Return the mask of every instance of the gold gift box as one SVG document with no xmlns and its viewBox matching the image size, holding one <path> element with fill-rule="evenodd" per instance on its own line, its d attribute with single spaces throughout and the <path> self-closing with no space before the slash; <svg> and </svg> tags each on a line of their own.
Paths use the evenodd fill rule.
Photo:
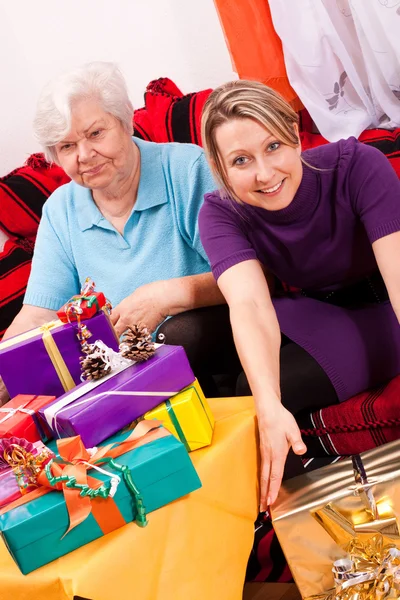
<svg viewBox="0 0 400 600">
<path fill-rule="evenodd" d="M 393 544 L 400 549 L 400 540 L 397 518 L 400 514 L 400 440 L 360 454 L 367 477 L 368 484 L 360 482 L 355 475 L 351 458 L 283 482 L 276 504 L 272 508 L 272 522 L 296 583 L 304 599 L 316 595 L 326 596 L 327 592 L 335 586 L 332 570 L 334 561 L 348 558 L 348 550 L 351 545 L 380 541 L 381 546 Z"/>
<path fill-rule="evenodd" d="M 189 452 L 211 444 L 214 426 L 214 418 L 207 401 L 197 380 L 193 384 L 187 387 L 167 401 L 158 406 L 144 415 L 144 419 L 157 419 L 163 422 L 163 425 L 176 437 L 183 442 Z"/>
</svg>

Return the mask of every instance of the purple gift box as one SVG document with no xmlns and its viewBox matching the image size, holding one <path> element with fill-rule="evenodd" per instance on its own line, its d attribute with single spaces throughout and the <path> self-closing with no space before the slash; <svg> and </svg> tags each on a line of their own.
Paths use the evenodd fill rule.
<svg viewBox="0 0 400 600">
<path fill-rule="evenodd" d="M 81 371 L 79 359 L 81 354 L 80 342 L 77 337 L 77 331 L 76 324 L 61 324 L 58 320 L 55 325 L 49 324 L 6 340 L 0 343 L 0 374 L 11 398 L 19 394 L 62 396 L 65 391 L 81 383 Z M 93 335 L 88 339 L 89 343 L 100 340 L 113 349 L 118 351 L 118 341 L 114 330 L 108 316 L 104 312 L 100 312 L 90 319 L 82 321 Z M 64 380 L 64 386 L 53 363 L 55 359 L 51 349 L 47 349 L 43 339 L 45 334 L 49 340 L 49 333 L 54 341 L 55 345 L 65 364 L 69 377 Z M 50 345 L 55 347 L 50 338 Z"/>
<path fill-rule="evenodd" d="M 95 446 L 156 406 L 177 393 L 195 380 L 184 349 L 179 346 L 160 345 L 150 359 L 144 362 L 136 363 L 96 381 L 89 381 L 68 392 L 39 411 L 52 430 L 56 438 L 80 435 L 83 443 L 87 448 Z"/>
</svg>

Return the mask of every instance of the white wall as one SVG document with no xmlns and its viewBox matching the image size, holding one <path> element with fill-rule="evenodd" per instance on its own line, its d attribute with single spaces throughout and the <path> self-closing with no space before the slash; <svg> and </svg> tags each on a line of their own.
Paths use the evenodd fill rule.
<svg viewBox="0 0 400 600">
<path fill-rule="evenodd" d="M 93 60 L 109 60 L 118 62 L 126 77 L 134 107 L 143 106 L 143 93 L 148 82 L 154 78 L 169 76 L 185 93 L 215 86 L 227 80 L 235 78 L 213 0 L 70 0 L 66 2 L 15 0 L 7 2 L 3 0 L 0 4 L 1 35 L 0 40 L 0 69 L 1 79 L 0 108 L 0 176 L 22 164 L 30 153 L 40 151 L 30 131 L 37 98 L 43 85 L 53 76 L 63 70 Z"/>
</svg>

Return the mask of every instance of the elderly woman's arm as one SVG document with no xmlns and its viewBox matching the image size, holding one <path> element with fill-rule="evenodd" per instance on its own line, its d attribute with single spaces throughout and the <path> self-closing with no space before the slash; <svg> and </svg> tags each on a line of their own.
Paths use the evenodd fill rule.
<svg viewBox="0 0 400 600">
<path fill-rule="evenodd" d="M 154 331 L 161 322 L 168 316 L 172 316 L 188 310 L 203 307 L 224 304 L 225 300 L 216 283 L 212 273 L 195 275 L 159 281 L 141 286 L 112 310 L 111 318 L 118 335 L 122 334 L 129 325 L 136 324 L 141 324 L 147 327 L 150 331 Z"/>
<path fill-rule="evenodd" d="M 12 337 L 41 325 L 52 320 L 57 319 L 56 311 L 26 304 L 22 308 L 4 334 L 3 340 Z"/>
</svg>

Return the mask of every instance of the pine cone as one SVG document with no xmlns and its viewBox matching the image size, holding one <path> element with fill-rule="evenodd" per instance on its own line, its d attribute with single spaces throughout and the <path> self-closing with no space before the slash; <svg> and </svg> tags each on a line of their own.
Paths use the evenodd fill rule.
<svg viewBox="0 0 400 600">
<path fill-rule="evenodd" d="M 148 360 L 155 352 L 155 344 L 153 343 L 151 335 L 146 327 L 142 327 L 135 325 L 126 329 L 123 335 L 122 342 L 120 345 L 120 351 L 122 356 L 136 362 L 142 362 Z"/>
<path fill-rule="evenodd" d="M 110 366 L 103 361 L 101 357 L 95 357 L 90 355 L 80 357 L 80 361 L 82 373 L 85 380 L 96 380 L 100 379 L 105 376 L 110 372 Z"/>
</svg>

